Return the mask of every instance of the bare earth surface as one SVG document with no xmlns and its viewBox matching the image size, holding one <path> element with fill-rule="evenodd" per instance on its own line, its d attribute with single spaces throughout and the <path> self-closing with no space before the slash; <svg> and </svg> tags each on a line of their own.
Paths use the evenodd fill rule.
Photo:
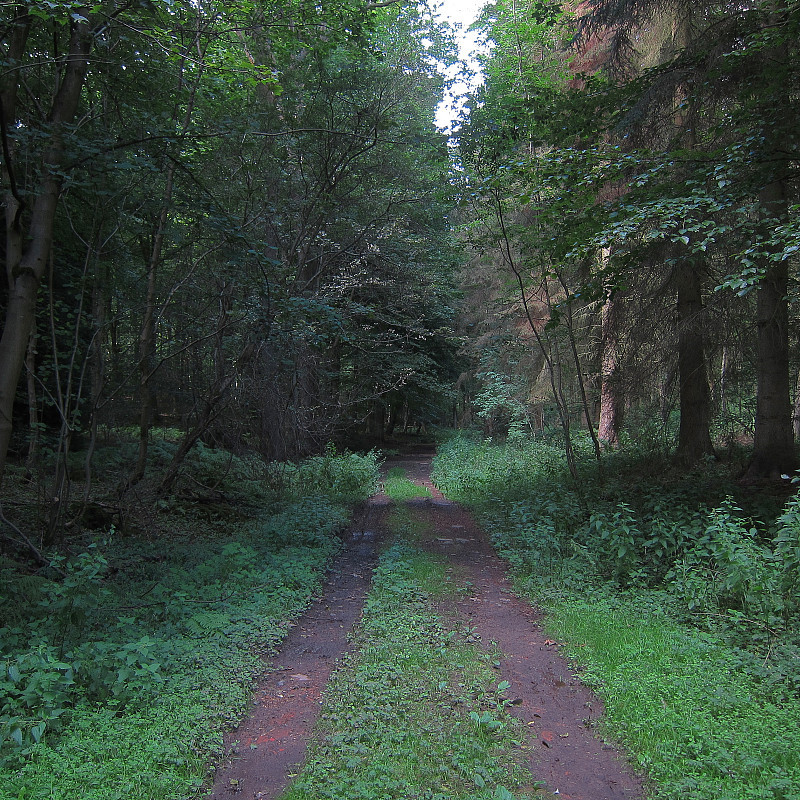
<svg viewBox="0 0 800 800">
<path fill-rule="evenodd" d="M 538 625 L 536 611 L 513 594 L 502 562 L 494 553 L 485 535 L 466 511 L 446 499 L 430 482 L 431 453 L 419 453 L 387 461 L 384 469 L 402 465 L 411 481 L 427 487 L 434 497 L 411 501 L 416 514 L 429 517 L 432 532 L 421 545 L 446 557 L 461 579 L 470 582 L 471 594 L 457 604 L 456 612 L 485 644 L 495 643 L 503 653 L 497 678 L 512 684 L 507 694 L 513 700 L 512 713 L 524 721 L 530 733 L 530 767 L 535 780 L 545 781 L 550 792 L 565 800 L 631 800 L 645 797 L 642 782 L 627 765 L 620 753 L 595 735 L 595 722 L 602 713 L 602 704 L 573 674 L 569 665 Z M 306 740 L 318 716 L 322 692 L 336 661 L 348 646 L 347 635 L 360 617 L 389 501 L 383 495 L 374 496 L 353 523 L 346 549 L 333 568 L 323 595 L 290 631 L 271 673 L 255 694 L 253 713 L 226 742 L 230 757 L 218 771 L 211 796 L 216 800 L 237 796 L 265 800 L 280 796 L 304 757 Z"/>
</svg>

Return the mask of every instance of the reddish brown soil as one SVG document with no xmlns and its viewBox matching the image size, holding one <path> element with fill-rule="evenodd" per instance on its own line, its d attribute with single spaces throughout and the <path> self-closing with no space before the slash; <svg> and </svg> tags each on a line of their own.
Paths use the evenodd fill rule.
<svg viewBox="0 0 800 800">
<path fill-rule="evenodd" d="M 322 692 L 338 659 L 348 648 L 348 635 L 360 617 L 377 554 L 378 533 L 388 500 L 377 496 L 365 505 L 356 516 L 348 534 L 347 546 L 330 571 L 322 594 L 290 630 L 277 656 L 272 660 L 270 673 L 260 685 L 253 698 L 254 707 L 251 713 L 225 740 L 226 758 L 216 772 L 211 797 L 215 800 L 229 800 L 233 797 L 261 800 L 277 797 L 287 786 L 294 771 L 304 759 L 307 739 L 319 715 Z"/>
<path fill-rule="evenodd" d="M 565 800 L 631 800 L 644 797 L 643 785 L 618 752 L 595 735 L 595 724 L 602 711 L 602 703 L 575 677 L 567 661 L 560 655 L 558 644 L 548 639 L 539 625 L 537 612 L 513 594 L 502 561 L 494 554 L 486 536 L 467 512 L 445 498 L 430 482 L 430 453 L 421 453 L 391 460 L 385 467 L 402 466 L 414 482 L 429 487 L 433 498 L 410 501 L 416 514 L 433 522 L 422 546 L 445 555 L 463 581 L 470 581 L 471 594 L 457 604 L 456 612 L 484 644 L 495 643 L 503 653 L 497 677 L 510 683 L 511 712 L 525 722 L 530 735 L 530 768 L 535 780 L 545 781 L 549 790 Z M 370 501 L 354 523 L 347 548 L 332 571 L 324 594 L 292 629 L 274 663 L 274 670 L 256 693 L 253 713 L 227 741 L 229 757 L 217 772 L 212 797 L 218 800 L 235 796 L 265 800 L 279 796 L 304 757 L 306 740 L 319 712 L 321 693 L 338 657 L 347 649 L 347 635 L 360 616 L 388 500 L 380 495 Z"/>
</svg>

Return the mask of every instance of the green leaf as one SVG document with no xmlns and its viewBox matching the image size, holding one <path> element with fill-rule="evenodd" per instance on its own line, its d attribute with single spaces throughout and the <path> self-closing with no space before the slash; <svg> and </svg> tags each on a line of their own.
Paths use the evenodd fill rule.
<svg viewBox="0 0 800 800">
<path fill-rule="evenodd" d="M 43 735 L 46 728 L 46 722 L 42 721 L 31 729 L 31 734 L 34 741 L 38 743 Z"/>
</svg>

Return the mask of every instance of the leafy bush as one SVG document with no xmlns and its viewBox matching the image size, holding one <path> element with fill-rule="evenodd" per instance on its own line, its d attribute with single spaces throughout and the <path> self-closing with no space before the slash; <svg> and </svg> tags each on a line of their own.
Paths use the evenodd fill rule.
<svg viewBox="0 0 800 800">
<path fill-rule="evenodd" d="M 760 617 L 765 619 L 781 609 L 779 590 L 780 571 L 772 552 L 759 543 L 758 531 L 738 514 L 742 513 L 731 501 L 709 512 L 703 535 L 675 566 L 672 587 L 692 611 L 713 612 L 729 609 L 741 610 L 746 614 Z"/>
<path fill-rule="evenodd" d="M 33 746 L 43 738 L 45 731 L 58 732 L 63 726 L 62 716 L 75 704 L 76 688 L 73 666 L 60 660 L 54 649 L 41 644 L 37 649 L 4 659 L 0 676 L 0 697 L 2 701 L 0 708 L 0 767 L 16 763 L 17 757 L 29 755 Z"/>
<path fill-rule="evenodd" d="M 596 554 L 601 570 L 601 574 L 623 582 L 633 574 L 640 561 L 639 546 L 644 538 L 631 508 L 625 503 L 619 503 L 615 512 L 609 516 L 602 512 L 592 513 L 589 523 L 590 538 L 586 541 L 589 548 Z"/>
<path fill-rule="evenodd" d="M 319 496 L 326 497 L 335 502 L 347 504 L 364 499 L 377 491 L 379 475 L 379 459 L 376 451 L 371 451 L 363 455 L 350 452 L 338 453 L 334 445 L 329 443 L 323 455 L 309 458 L 297 465 L 291 464 L 273 465 L 271 469 L 273 478 L 279 480 L 285 486 L 286 490 L 296 497 Z"/>
</svg>

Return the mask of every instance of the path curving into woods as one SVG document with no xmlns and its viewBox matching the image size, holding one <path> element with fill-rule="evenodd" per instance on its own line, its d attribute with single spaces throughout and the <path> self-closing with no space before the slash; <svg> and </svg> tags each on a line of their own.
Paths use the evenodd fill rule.
<svg viewBox="0 0 800 800">
<path fill-rule="evenodd" d="M 442 495 L 430 482 L 431 454 L 422 452 L 390 459 L 384 469 L 401 466 L 412 481 L 429 489 L 432 497 L 407 501 L 433 524 L 419 546 L 445 557 L 471 590 L 448 611 L 458 615 L 485 644 L 495 642 L 504 655 L 499 664 L 498 679 L 510 682 L 511 712 L 526 723 L 529 739 L 529 764 L 534 780 L 545 781 L 549 791 L 566 800 L 632 800 L 645 797 L 642 780 L 630 769 L 620 752 L 597 736 L 596 723 L 603 710 L 601 701 L 575 677 L 567 661 L 559 654 L 559 646 L 542 632 L 537 611 L 513 593 L 503 562 L 494 553 L 486 535 L 468 512 Z M 323 690 L 339 658 L 348 648 L 348 634 L 359 620 L 377 556 L 390 500 L 378 494 L 362 508 L 351 526 L 346 547 L 329 574 L 323 594 L 291 629 L 278 655 L 272 661 L 272 670 L 255 693 L 252 714 L 226 739 L 226 758 L 216 773 L 211 797 L 217 800 L 234 796 L 270 800 L 281 795 L 304 758 L 306 743 L 319 714 Z"/>
</svg>

